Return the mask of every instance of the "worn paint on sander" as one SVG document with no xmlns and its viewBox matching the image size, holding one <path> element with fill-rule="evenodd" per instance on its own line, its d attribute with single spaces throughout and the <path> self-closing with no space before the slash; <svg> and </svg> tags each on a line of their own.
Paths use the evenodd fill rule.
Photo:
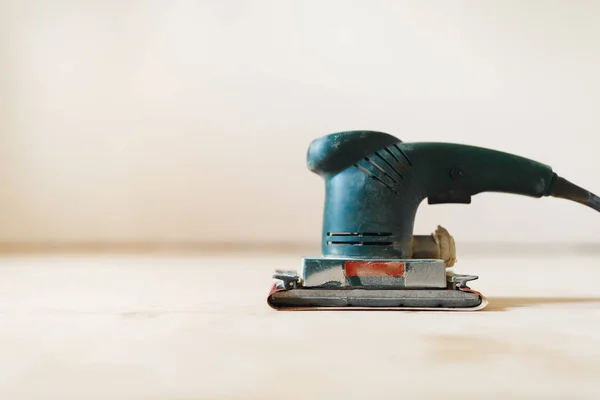
<svg viewBox="0 0 600 400">
<path fill-rule="evenodd" d="M 366 260 L 361 260 L 359 261 L 344 261 L 344 267 L 345 273 L 347 277 L 383 277 L 387 276 L 394 277 L 404 277 L 406 265 L 406 262 L 386 262 Z"/>
<path fill-rule="evenodd" d="M 349 131 L 330 134 L 313 140 L 307 152 L 307 168 L 325 181 L 325 199 L 321 240 L 321 256 L 302 259 L 302 271 L 277 271 L 273 276 L 275 282 L 268 296 L 268 305 L 278 310 L 350 309 L 476 311 L 487 306 L 487 300 L 482 294 L 469 288 L 466 283 L 479 277 L 470 275 L 459 275 L 452 272 L 456 259 L 455 240 L 442 226 L 430 235 L 414 235 L 413 231 L 417 210 L 426 198 L 429 205 L 442 204 L 470 204 L 474 195 L 486 192 L 516 194 L 535 198 L 554 197 L 574 201 L 600 212 L 600 197 L 560 177 L 547 165 L 509 153 L 473 146 L 451 143 L 404 142 L 395 136 L 378 131 Z"/>
</svg>

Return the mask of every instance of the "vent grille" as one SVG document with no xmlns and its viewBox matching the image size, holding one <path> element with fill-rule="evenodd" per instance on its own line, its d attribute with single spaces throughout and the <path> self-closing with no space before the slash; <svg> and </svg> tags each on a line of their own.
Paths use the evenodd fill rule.
<svg viewBox="0 0 600 400">
<path fill-rule="evenodd" d="M 339 245 L 362 246 L 389 246 L 394 243 L 391 241 L 377 241 L 372 239 L 379 237 L 388 237 L 394 234 L 387 232 L 328 232 L 327 236 L 333 238 L 326 243 L 329 245 Z M 344 237 L 349 238 L 356 238 L 356 240 L 340 240 Z"/>
<path fill-rule="evenodd" d="M 328 231 L 327 236 L 356 236 L 360 237 L 369 236 L 390 236 L 394 235 L 392 233 L 384 232 L 329 232 Z"/>
<path fill-rule="evenodd" d="M 404 181 L 410 173 L 410 168 L 413 164 L 405 152 L 396 144 L 395 144 L 374 153 L 370 157 L 366 157 L 353 166 L 372 179 L 397 195 L 402 187 Z"/>
<path fill-rule="evenodd" d="M 327 244 L 330 245 L 341 245 L 362 246 L 390 246 L 394 243 L 392 242 L 384 242 L 368 241 L 350 242 L 332 241 L 328 241 Z"/>
</svg>

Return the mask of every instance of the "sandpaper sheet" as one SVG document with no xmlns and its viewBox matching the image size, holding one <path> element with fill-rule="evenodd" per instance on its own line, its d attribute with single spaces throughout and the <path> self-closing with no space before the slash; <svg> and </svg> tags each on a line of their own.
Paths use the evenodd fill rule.
<svg viewBox="0 0 600 400">
<path fill-rule="evenodd" d="M 461 288 L 460 290 L 476 294 L 481 298 L 481 303 L 474 307 L 461 308 L 439 307 L 365 307 L 351 306 L 339 307 L 333 306 L 329 307 L 315 306 L 300 306 L 296 307 L 290 306 L 278 306 L 274 301 L 274 295 L 277 293 L 288 290 L 288 289 L 283 288 L 274 283 L 268 295 L 267 300 L 268 305 L 275 310 L 280 311 L 441 311 L 464 312 L 471 312 L 480 310 L 486 307 L 489 304 L 487 298 L 478 292 L 468 288 Z"/>
</svg>

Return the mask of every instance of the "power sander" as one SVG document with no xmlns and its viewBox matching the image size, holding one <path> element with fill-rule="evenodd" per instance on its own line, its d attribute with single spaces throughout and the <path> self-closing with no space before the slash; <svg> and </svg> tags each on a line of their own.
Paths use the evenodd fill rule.
<svg viewBox="0 0 600 400">
<path fill-rule="evenodd" d="M 456 261 L 456 249 L 453 237 L 441 225 L 432 235 L 412 235 L 417 209 L 425 199 L 431 204 L 470 204 L 473 195 L 485 192 L 507 193 L 539 198 L 550 196 L 574 201 L 600 212 L 600 198 L 554 173 L 550 166 L 512 154 L 485 148 L 460 144 L 433 142 L 404 142 L 390 134 L 376 131 L 346 131 L 323 136 L 312 141 L 307 152 L 308 169 L 322 177 L 325 183 L 325 198 L 320 257 L 303 257 L 300 273 L 292 270 L 277 270 L 273 276 L 274 282 L 267 299 L 268 305 L 277 310 L 343 309 L 444 310 L 474 311 L 484 308 L 489 300 L 468 285 L 479 276 L 453 273 L 453 267 Z"/>
</svg>

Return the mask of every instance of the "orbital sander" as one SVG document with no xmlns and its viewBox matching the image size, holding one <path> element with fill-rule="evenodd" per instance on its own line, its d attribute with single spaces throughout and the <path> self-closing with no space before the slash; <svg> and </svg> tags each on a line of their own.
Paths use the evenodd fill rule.
<svg viewBox="0 0 600 400">
<path fill-rule="evenodd" d="M 374 131 L 346 131 L 323 136 L 312 141 L 307 152 L 307 168 L 323 178 L 325 185 L 325 198 L 320 257 L 303 257 L 300 271 L 278 269 L 273 276 L 274 282 L 267 299 L 268 304 L 276 310 L 353 309 L 437 310 L 476 311 L 488 305 L 485 296 L 468 286 L 479 276 L 453 273 L 453 267 L 456 261 L 456 247 L 453 237 L 440 225 L 432 235 L 414 235 L 413 230 L 417 209 L 426 198 L 429 204 L 470 204 L 473 195 L 485 192 L 507 193 L 538 198 L 549 196 L 575 201 L 600 212 L 600 198 L 554 173 L 550 166 L 506 152 L 462 144 L 431 142 L 404 142 L 390 134 Z"/>
</svg>

